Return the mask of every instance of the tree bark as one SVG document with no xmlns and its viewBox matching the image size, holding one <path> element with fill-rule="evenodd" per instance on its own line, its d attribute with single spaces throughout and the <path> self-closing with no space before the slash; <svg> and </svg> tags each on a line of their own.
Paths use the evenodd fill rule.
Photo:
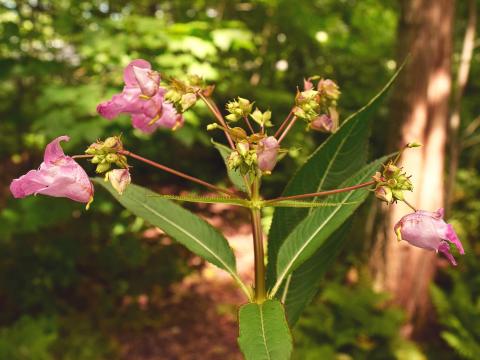
<svg viewBox="0 0 480 360">
<path fill-rule="evenodd" d="M 406 172 L 413 175 L 414 192 L 406 194 L 407 200 L 419 209 L 434 211 L 443 206 L 444 200 L 444 170 L 449 102 L 451 87 L 452 30 L 454 13 L 454 0 L 401 0 L 401 16 L 398 28 L 398 58 L 401 63 L 409 54 L 409 59 L 397 83 L 391 104 L 391 119 L 390 144 L 397 149 L 407 142 L 420 141 L 424 146 L 419 149 L 412 149 L 405 152 L 400 161 Z M 428 285 L 434 276 L 437 259 L 435 253 L 413 247 L 404 242 L 398 243 L 393 230 L 394 224 L 404 215 L 412 211 L 406 205 L 399 203 L 390 207 L 385 217 L 384 225 L 377 237 L 380 250 L 377 248 L 372 267 L 378 287 L 392 292 L 396 302 L 406 310 L 409 323 L 420 327 L 426 318 L 429 307 L 428 292 Z M 406 327 L 405 335 L 409 336 L 415 326 Z"/>
</svg>

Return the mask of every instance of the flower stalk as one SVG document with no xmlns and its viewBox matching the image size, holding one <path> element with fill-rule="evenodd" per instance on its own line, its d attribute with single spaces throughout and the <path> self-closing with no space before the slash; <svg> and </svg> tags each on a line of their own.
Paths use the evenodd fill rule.
<svg viewBox="0 0 480 360">
<path fill-rule="evenodd" d="M 126 150 L 122 150 L 118 152 L 123 155 L 128 156 L 135 159 L 157 168 L 175 175 L 196 183 L 216 191 L 222 193 L 226 194 L 230 196 L 237 197 L 235 193 L 227 189 L 223 188 L 217 186 L 197 178 L 171 168 L 153 161 L 145 158 L 141 156 Z"/>
</svg>

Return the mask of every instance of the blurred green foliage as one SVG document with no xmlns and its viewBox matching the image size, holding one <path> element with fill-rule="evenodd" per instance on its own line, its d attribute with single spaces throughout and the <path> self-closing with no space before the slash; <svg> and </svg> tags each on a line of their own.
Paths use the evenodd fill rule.
<svg viewBox="0 0 480 360">
<path fill-rule="evenodd" d="M 56 136 L 68 134 L 72 139 L 65 147 L 67 153 L 78 154 L 97 138 L 122 133 L 127 148 L 213 182 L 228 183 L 222 160 L 212 148 L 205 126 L 211 121 L 205 108 L 200 105 L 188 113 L 185 128 L 171 134 L 162 130 L 148 137 L 132 129 L 126 116 L 110 122 L 96 115 L 96 105 L 121 89 L 123 68 L 131 59 L 143 57 L 166 75 L 180 76 L 193 71 L 216 83 L 215 97 L 221 108 L 231 97 L 242 96 L 254 100 L 261 108 L 273 110 L 273 123 L 278 124 L 290 110 L 295 92 L 304 77 L 317 74 L 337 80 L 341 87 L 340 113 L 342 119 L 359 108 L 378 91 L 395 70 L 395 42 L 398 5 L 396 0 L 249 0 L 90 1 L 76 0 L 0 0 L 0 212 L 0 358 L 19 359 L 111 359 L 117 348 L 112 336 L 113 330 L 129 325 L 141 327 L 143 316 L 162 316 L 152 314 L 142 315 L 135 306 L 122 306 L 123 299 L 143 294 L 160 297 L 168 291 L 168 286 L 191 271 L 187 266 L 189 255 L 182 247 L 164 244 L 159 234 L 150 239 L 143 236 L 148 226 L 124 211 L 100 189 L 89 212 L 66 200 L 37 197 L 16 201 L 9 196 L 8 185 L 11 179 L 40 164 L 43 146 Z M 394 354 L 401 316 L 397 310 L 383 309 L 384 297 L 364 288 L 344 288 L 334 284 L 322 291 L 319 299 L 301 323 L 306 333 L 298 340 L 316 352 L 357 354 L 361 357 L 381 349 L 388 354 Z M 288 140 L 294 148 L 267 181 L 266 195 L 279 192 L 294 169 L 322 138 L 322 134 L 307 134 L 299 126 Z M 138 164 L 133 164 L 134 182 L 156 188 L 162 185 L 191 186 Z M 460 225 L 469 224 L 462 236 L 470 236 L 473 249 L 480 209 L 472 199 L 467 211 L 456 215 Z M 381 153 L 388 140 L 382 135 L 389 122 L 385 105 L 375 121 L 372 152 Z M 480 85 L 476 80 L 467 89 L 462 116 L 468 122 L 474 118 L 477 104 L 473 95 Z M 450 318 L 457 315 L 458 306 L 452 306 L 447 312 L 440 312 L 442 325 L 460 340 L 464 332 L 452 327 Z M 473 146 L 463 155 L 461 166 L 469 171 L 478 165 L 479 148 Z M 469 265 L 453 283 L 463 283 L 466 292 L 474 286 L 475 267 Z M 457 46 L 463 34 L 464 5 L 460 3 L 458 13 Z M 350 328 L 359 326 L 365 334 L 365 343 L 350 333 Z M 471 77 L 478 80 L 479 59 L 475 58 Z M 386 326 L 377 327 L 364 319 L 370 315 Z M 341 297 L 359 297 L 358 303 L 345 303 Z M 466 296 L 447 292 L 445 296 L 462 299 Z M 479 294 L 466 309 L 475 309 Z M 298 350 L 308 359 L 306 346 Z M 459 192 L 468 185 L 462 181 Z M 480 184 L 475 183 L 473 191 L 478 191 Z"/>
<path fill-rule="evenodd" d="M 404 318 L 403 312 L 388 305 L 389 296 L 385 293 L 375 293 L 369 284 L 361 284 L 349 285 L 337 283 L 331 283 L 322 289 L 315 303 L 308 307 L 305 314 L 298 323 L 295 333 L 296 345 L 295 359 L 309 360 L 320 359 L 411 359 L 425 359 L 422 354 L 413 343 L 402 339 L 399 334 Z"/>
</svg>

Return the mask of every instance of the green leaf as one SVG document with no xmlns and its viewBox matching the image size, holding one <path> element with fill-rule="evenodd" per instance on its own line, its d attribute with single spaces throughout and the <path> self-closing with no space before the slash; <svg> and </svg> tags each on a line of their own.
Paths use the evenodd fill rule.
<svg viewBox="0 0 480 360">
<path fill-rule="evenodd" d="M 287 276 L 295 270 L 311 256 L 323 245 L 330 235 L 344 223 L 367 197 L 370 192 L 365 188 L 337 194 L 327 197 L 325 201 L 341 204 L 339 206 L 319 208 L 312 212 L 312 214 L 299 223 L 284 241 L 278 252 L 277 265 L 277 280 L 272 290 L 272 296 L 278 291 L 283 281 L 287 279 Z M 339 187 L 346 187 L 368 181 L 379 167 L 383 163 L 387 160 L 389 155 L 373 162 L 366 166 Z M 354 204 L 344 204 L 348 202 L 354 202 Z"/>
<path fill-rule="evenodd" d="M 200 196 L 192 194 L 182 195 L 157 194 L 156 194 L 151 197 L 157 198 L 161 198 L 171 200 L 190 202 L 197 203 L 204 203 L 213 204 L 220 203 L 224 204 L 235 205 L 245 207 L 249 207 L 250 205 L 249 201 L 244 199 L 232 197 L 222 197 Z"/>
<path fill-rule="evenodd" d="M 275 300 L 267 300 L 261 304 L 253 303 L 247 304 L 241 307 L 239 313 L 239 320 L 240 334 L 238 342 L 246 360 L 286 360 L 290 359 L 292 350 L 292 340 L 290 331 L 287 324 L 283 307 L 279 301 Z"/>
<path fill-rule="evenodd" d="M 213 264 L 228 272 L 247 294 L 250 293 L 238 276 L 236 269 L 236 262 L 233 252 L 224 236 L 205 221 L 191 212 L 168 200 L 156 197 L 157 194 L 145 188 L 132 184 L 128 186 L 123 195 L 119 195 L 111 186 L 109 183 L 97 177 L 94 181 L 108 190 L 113 196 L 117 200 L 126 208 L 137 216 L 142 218 L 154 225 L 160 228 L 191 251 Z"/>
<path fill-rule="evenodd" d="M 352 221 L 347 221 L 325 241 L 325 243 L 317 250 L 315 254 L 311 257 L 289 276 L 285 284 L 281 290 L 282 297 L 281 301 L 285 306 L 289 325 L 293 326 L 299 318 L 303 310 L 311 301 L 317 292 L 322 277 L 332 263 L 336 258 L 345 244 L 350 227 Z"/>
<path fill-rule="evenodd" d="M 223 159 L 230 179 L 234 186 L 239 190 L 245 192 L 247 192 L 247 187 L 246 189 L 245 183 L 242 176 L 239 171 L 235 170 L 230 170 L 228 167 L 227 163 L 227 159 L 230 154 L 232 151 L 231 149 L 224 145 L 216 142 L 212 140 L 212 142 L 215 147 L 219 152 Z"/>
<path fill-rule="evenodd" d="M 287 185 L 282 195 L 285 196 L 322 191 L 334 188 L 363 166 L 366 160 L 370 124 L 373 114 L 378 108 L 397 76 L 398 71 L 388 83 L 368 104 L 345 120 L 337 132 L 331 135 L 324 143 L 320 145 L 299 170 L 295 174 Z M 294 209 L 280 208 L 275 211 L 269 235 L 267 273 L 267 287 L 271 288 L 276 279 L 276 267 L 278 251 L 288 235 L 297 225 L 301 221 L 311 213 L 312 209 Z"/>
<path fill-rule="evenodd" d="M 327 207 L 332 206 L 336 206 L 339 204 L 337 203 L 314 202 L 300 201 L 292 200 L 279 200 L 281 201 L 264 202 L 261 206 L 268 207 L 277 207 L 304 208 Z"/>
</svg>

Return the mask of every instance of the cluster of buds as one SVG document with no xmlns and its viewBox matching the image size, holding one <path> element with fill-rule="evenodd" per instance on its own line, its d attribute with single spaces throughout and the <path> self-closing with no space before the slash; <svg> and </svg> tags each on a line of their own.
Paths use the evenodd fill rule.
<svg viewBox="0 0 480 360">
<path fill-rule="evenodd" d="M 397 167 L 393 162 L 390 162 L 384 166 L 384 170 L 382 173 L 378 172 L 372 177 L 376 183 L 375 192 L 375 196 L 381 200 L 390 204 L 398 200 L 405 201 L 403 191 L 413 191 L 413 186 L 408 175 L 402 172 L 402 168 Z"/>
<path fill-rule="evenodd" d="M 252 112 L 253 107 L 253 103 L 246 99 L 239 97 L 235 100 L 230 101 L 226 105 L 226 110 L 230 113 L 225 117 L 227 121 L 232 122 L 236 122 L 243 118 L 247 118 Z"/>
<path fill-rule="evenodd" d="M 256 169 L 260 170 L 263 174 L 270 174 L 278 160 L 278 153 L 280 149 L 280 146 L 276 138 L 272 136 L 264 137 L 249 137 L 248 140 L 242 140 L 236 143 L 236 150 L 232 151 L 227 159 L 227 166 L 232 170 L 239 170 L 243 176 L 249 172 L 256 172 Z"/>
<path fill-rule="evenodd" d="M 242 175 L 248 174 L 246 173 L 253 171 L 257 164 L 258 159 L 256 151 L 250 144 L 247 140 L 242 140 L 236 143 L 236 150 L 231 152 L 227 159 L 227 165 L 230 170 L 239 170 Z"/>
<path fill-rule="evenodd" d="M 97 164 L 96 172 L 100 174 L 105 174 L 105 181 L 109 181 L 114 189 L 121 195 L 131 181 L 130 173 L 129 173 L 127 160 L 126 156 L 120 153 L 123 149 L 123 145 L 119 137 L 115 136 L 107 138 L 105 141 L 98 141 L 90 145 L 85 152 L 87 154 L 93 156 L 91 160 L 92 164 Z M 113 165 L 117 166 L 120 169 L 110 169 Z"/>
<path fill-rule="evenodd" d="M 329 79 L 320 79 L 315 90 L 312 80 L 317 80 L 317 77 L 313 77 L 304 81 L 304 91 L 298 91 L 295 99 L 296 105 L 294 109 L 294 115 L 305 120 L 309 124 L 307 128 L 322 132 L 329 133 L 335 132 L 338 127 L 338 113 L 336 109 L 337 104 L 340 94 L 339 88 L 335 82 Z"/>
<path fill-rule="evenodd" d="M 202 92 L 206 95 L 210 95 L 213 90 L 213 86 L 206 86 L 204 81 L 200 76 L 192 75 L 183 81 L 175 78 L 170 79 L 165 96 L 165 100 L 173 104 L 176 109 L 180 114 L 186 111 L 195 104 L 198 99 L 199 92 Z"/>
</svg>

